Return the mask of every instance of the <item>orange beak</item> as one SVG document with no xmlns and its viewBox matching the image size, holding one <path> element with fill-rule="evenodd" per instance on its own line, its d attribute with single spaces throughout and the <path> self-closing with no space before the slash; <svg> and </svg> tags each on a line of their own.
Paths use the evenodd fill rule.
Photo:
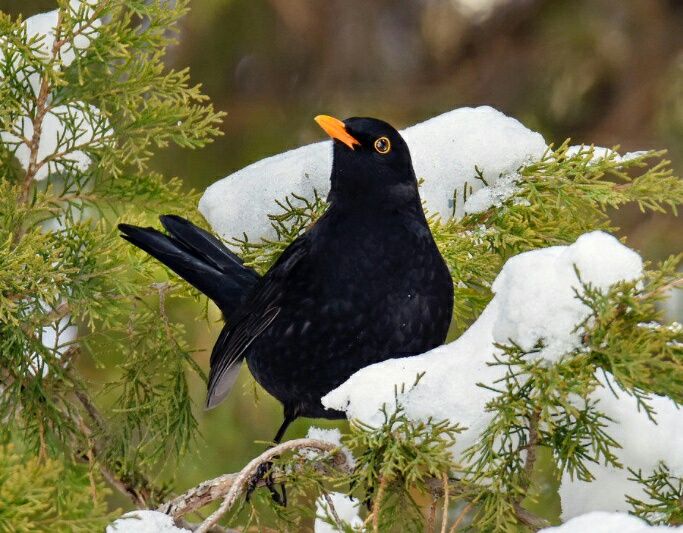
<svg viewBox="0 0 683 533">
<path fill-rule="evenodd" d="M 360 145 L 361 143 L 347 132 L 343 122 L 333 117 L 326 115 L 319 115 L 314 118 L 315 120 L 322 129 L 332 138 L 340 141 L 353 150 L 355 145 Z"/>
</svg>

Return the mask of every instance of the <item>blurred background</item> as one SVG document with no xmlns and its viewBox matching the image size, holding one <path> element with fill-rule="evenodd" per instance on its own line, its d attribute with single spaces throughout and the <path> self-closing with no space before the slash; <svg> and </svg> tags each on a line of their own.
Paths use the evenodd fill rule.
<svg viewBox="0 0 683 533">
<path fill-rule="evenodd" d="M 542 133 L 548 143 L 559 144 L 569 137 L 574 144 L 619 145 L 623 151 L 666 147 L 678 175 L 683 174 L 683 0 L 412 0 L 190 0 L 191 11 L 183 21 L 179 44 L 168 52 L 168 65 L 178 68 L 190 66 L 193 81 L 202 84 L 217 108 L 228 113 L 223 125 L 224 136 L 204 150 L 192 152 L 170 149 L 156 157 L 155 166 L 170 176 L 180 176 L 189 188 L 199 189 L 260 158 L 324 137 L 311 118 L 321 112 L 337 116 L 374 115 L 401 128 L 460 106 L 491 105 Z M 271 439 L 280 421 L 279 408 L 263 391 L 256 402 L 247 375 L 242 376 L 244 394 L 234 394 L 219 409 L 206 413 L 196 410 L 203 431 L 196 455 L 188 456 L 178 473 L 178 489 L 240 467 L 264 446 L 254 441 Z M 683 250 L 683 222 L 669 215 L 643 215 L 635 208 L 624 208 L 613 217 L 630 243 L 647 259 L 656 260 Z M 220 325 L 192 321 L 198 310 L 189 302 L 177 302 L 171 312 L 187 322 L 191 345 L 203 350 L 197 357 L 205 364 Z M 27 16 L 55 7 L 55 0 L 0 0 L 2 11 Z M 310 421 L 301 420 L 288 432 L 288 438 L 304 434 Z M 199 407 L 203 402 L 204 385 L 196 379 L 195 392 Z"/>
</svg>

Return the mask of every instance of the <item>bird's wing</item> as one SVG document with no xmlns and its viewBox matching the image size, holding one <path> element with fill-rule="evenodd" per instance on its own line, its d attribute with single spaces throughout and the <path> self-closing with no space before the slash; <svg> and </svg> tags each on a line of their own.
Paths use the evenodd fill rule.
<svg viewBox="0 0 683 533">
<path fill-rule="evenodd" d="M 244 304 L 244 308 L 223 328 L 213 349 L 210 361 L 210 370 L 206 405 L 207 409 L 215 407 L 228 395 L 236 379 L 243 360 L 249 347 L 260 334 L 270 326 L 280 312 L 279 303 L 289 275 L 307 254 L 309 248 L 307 236 L 304 234 L 292 243 L 263 278 L 248 301 Z"/>
</svg>

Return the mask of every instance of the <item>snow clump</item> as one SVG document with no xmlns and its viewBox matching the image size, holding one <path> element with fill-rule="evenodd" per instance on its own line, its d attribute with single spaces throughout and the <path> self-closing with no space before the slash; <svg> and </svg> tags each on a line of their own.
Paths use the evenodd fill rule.
<svg viewBox="0 0 683 533">
<path fill-rule="evenodd" d="M 683 526 L 674 527 L 662 526 L 651 526 L 639 518 L 625 513 L 596 512 L 592 512 L 574 518 L 559 526 L 544 528 L 538 533 L 624 533 L 683 532 Z"/>
<path fill-rule="evenodd" d="M 582 281 L 602 289 L 622 280 L 635 280 L 642 275 L 642 262 L 639 256 L 608 234 L 598 231 L 582 235 L 574 244 L 530 251 L 512 258 L 505 265 L 493 285 L 494 297 L 474 324 L 457 340 L 417 356 L 388 360 L 362 369 L 321 399 L 324 407 L 345 411 L 347 416 L 377 427 L 383 422 L 382 406 L 391 408 L 397 400 L 408 418 L 415 420 L 451 420 L 466 428 L 458 437 L 452 451 L 459 461 L 462 451 L 476 443 L 494 414 L 485 408 L 496 393 L 477 384 L 493 385 L 505 375 L 505 366 L 488 364 L 503 353 L 494 343 L 515 343 L 527 350 L 541 345 L 541 350 L 531 356 L 551 365 L 581 347 L 581 332 L 573 330 L 588 316 L 589 310 L 575 296 L 574 290 L 582 290 L 573 266 L 578 267 Z M 609 374 L 601 372 L 597 377 L 601 384 L 589 397 L 609 419 L 604 430 L 621 444 L 622 448 L 613 450 L 618 461 L 632 468 L 652 472 L 660 462 L 665 462 L 675 475 L 683 475 L 683 413 L 669 398 L 652 395 L 649 399 L 656 412 L 657 425 L 637 408 L 636 400 L 624 393 L 614 394 L 618 388 Z M 638 482 L 628 480 L 628 471 L 592 464 L 590 468 L 596 479 L 590 483 L 575 481 L 564 475 L 560 489 L 564 520 L 593 510 L 626 511 L 625 494 L 646 499 Z M 417 385 L 411 386 L 420 372 L 424 374 Z M 395 397 L 394 391 L 404 387 L 406 391 Z"/>
<path fill-rule="evenodd" d="M 104 533 L 181 533 L 185 532 L 190 533 L 190 530 L 177 527 L 174 523 L 173 519 L 168 515 L 157 511 L 147 510 L 137 510 L 125 514 L 107 527 Z"/>
<path fill-rule="evenodd" d="M 356 530 L 360 531 L 363 525 L 363 521 L 359 515 L 359 509 L 360 503 L 357 499 L 348 496 L 342 493 L 333 492 L 328 494 L 338 518 L 347 525 Z M 327 500 L 324 496 L 320 496 L 316 502 L 316 518 L 314 528 L 314 533 L 336 533 L 345 530 L 329 523 L 329 521 L 336 521 Z"/>
<path fill-rule="evenodd" d="M 508 180 L 526 163 L 540 159 L 547 149 L 546 143 L 541 135 L 528 129 L 518 121 L 488 106 L 473 108 L 458 108 L 400 131 L 410 148 L 414 168 L 418 178 L 423 180 L 420 192 L 428 210 L 445 218 L 464 215 L 464 192 L 466 187 L 468 196 L 484 187 L 484 183 L 478 176 L 478 170 L 489 187 L 495 188 L 500 179 Z M 312 199 L 314 190 L 325 197 L 329 189 L 329 180 L 332 162 L 331 140 L 302 147 L 264 159 L 246 167 L 209 186 L 200 200 L 199 209 L 216 233 L 227 239 L 246 234 L 250 240 L 275 236 L 267 215 L 279 211 L 275 202 L 293 193 Z M 469 206 L 482 205 L 483 199 L 474 198 Z M 498 188 L 512 188 L 510 184 Z"/>
</svg>

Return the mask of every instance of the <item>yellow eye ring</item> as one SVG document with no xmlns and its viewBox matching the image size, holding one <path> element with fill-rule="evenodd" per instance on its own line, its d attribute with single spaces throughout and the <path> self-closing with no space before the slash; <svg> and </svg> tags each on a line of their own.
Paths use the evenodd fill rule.
<svg viewBox="0 0 683 533">
<path fill-rule="evenodd" d="M 375 140 L 374 145 L 375 150 L 379 153 L 383 155 L 387 153 L 391 150 L 391 143 L 387 137 L 383 136 Z"/>
</svg>

